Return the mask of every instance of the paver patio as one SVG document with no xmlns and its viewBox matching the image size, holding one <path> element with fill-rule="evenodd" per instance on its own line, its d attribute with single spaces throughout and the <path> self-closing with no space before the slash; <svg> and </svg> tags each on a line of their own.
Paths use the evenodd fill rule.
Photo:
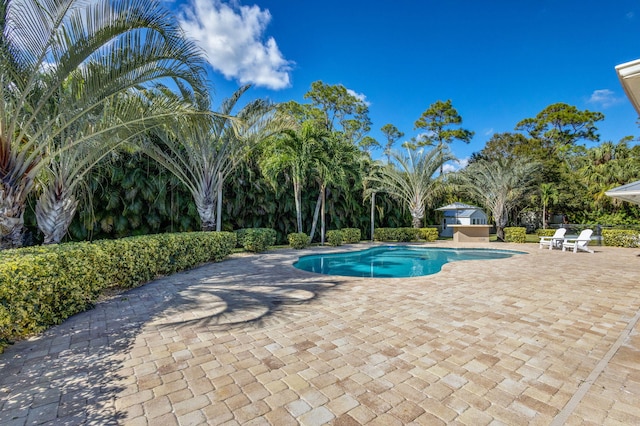
<svg viewBox="0 0 640 426">
<path fill-rule="evenodd" d="M 0 355 L 0 424 L 125 424 L 130 425 L 213 424 L 334 425 L 469 424 L 640 424 L 640 250 L 595 246 L 596 254 L 539 250 L 537 245 L 491 243 L 479 246 L 523 250 L 529 253 L 507 259 L 448 263 L 439 274 L 409 279 L 366 279 L 317 275 L 293 269 L 292 260 L 311 251 L 279 250 L 256 255 L 235 255 L 225 261 L 160 279 L 106 301 L 35 338 L 16 343 Z M 428 245 L 452 247 L 449 242 Z M 362 244 L 339 249 L 366 248 Z"/>
</svg>

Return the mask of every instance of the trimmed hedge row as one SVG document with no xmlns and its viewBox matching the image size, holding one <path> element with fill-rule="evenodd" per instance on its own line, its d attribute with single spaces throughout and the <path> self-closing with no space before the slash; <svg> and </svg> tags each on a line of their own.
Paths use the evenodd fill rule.
<svg viewBox="0 0 640 426">
<path fill-rule="evenodd" d="M 385 241 L 383 242 L 392 241 L 404 242 L 415 241 L 418 239 L 419 230 L 415 228 L 375 228 L 374 231 L 374 239 L 377 241 Z"/>
<path fill-rule="evenodd" d="M 526 227 L 504 227 L 505 238 L 505 242 L 524 243 L 526 242 Z"/>
<path fill-rule="evenodd" d="M 419 238 L 430 242 L 435 241 L 438 237 L 438 228 L 376 228 L 374 231 L 374 239 L 377 241 L 393 241 L 404 242 L 417 241 Z"/>
<path fill-rule="evenodd" d="M 603 241 L 604 245 L 608 246 L 627 247 L 633 248 L 640 247 L 640 232 L 637 230 L 611 229 L 603 229 L 602 232 Z"/>
<path fill-rule="evenodd" d="M 31 247 L 0 252 L 0 352 L 4 343 L 11 339 L 39 332 L 54 324 L 58 324 L 68 317 L 91 307 L 102 290 L 109 288 L 132 288 L 159 276 L 187 269 L 206 262 L 222 260 L 231 253 L 236 244 L 236 234 L 228 232 L 196 232 L 184 233 L 148 235 L 121 239 Z"/>
<path fill-rule="evenodd" d="M 237 237 L 237 247 L 243 247 L 246 251 L 255 252 L 262 252 L 268 249 L 269 246 L 275 245 L 276 241 L 277 233 L 274 229 L 268 228 L 247 228 L 234 231 Z"/>
<path fill-rule="evenodd" d="M 359 243 L 361 240 L 361 230 L 357 228 L 343 228 L 341 230 L 344 243 L 348 244 Z"/>
</svg>

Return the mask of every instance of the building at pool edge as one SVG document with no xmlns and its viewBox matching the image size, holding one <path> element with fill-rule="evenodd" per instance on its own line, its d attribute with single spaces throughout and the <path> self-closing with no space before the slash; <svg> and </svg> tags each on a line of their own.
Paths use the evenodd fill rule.
<svg viewBox="0 0 640 426">
<path fill-rule="evenodd" d="M 626 95 L 640 117 L 640 59 L 621 64 L 615 67 L 618 77 Z M 605 192 L 606 195 L 612 197 L 636 204 L 640 204 L 640 181 L 637 181 L 618 187 Z"/>
</svg>

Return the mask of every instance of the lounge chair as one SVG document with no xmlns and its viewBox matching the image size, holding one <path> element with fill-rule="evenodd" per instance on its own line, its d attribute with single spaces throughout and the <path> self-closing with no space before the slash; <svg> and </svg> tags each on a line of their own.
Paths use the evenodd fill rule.
<svg viewBox="0 0 640 426">
<path fill-rule="evenodd" d="M 553 248 L 561 248 L 564 240 L 564 236 L 566 232 L 566 228 L 558 228 L 555 232 L 553 236 L 549 237 L 549 236 L 540 236 L 539 248 L 542 248 L 544 246 L 548 246 L 550 251 Z"/>
<path fill-rule="evenodd" d="M 584 229 L 576 239 L 564 239 L 562 246 L 562 250 L 566 251 L 567 248 L 571 248 L 574 253 L 578 251 L 585 251 L 590 253 L 594 253 L 594 251 L 588 248 L 588 245 L 591 240 L 591 236 L 593 231 L 590 229 Z"/>
</svg>

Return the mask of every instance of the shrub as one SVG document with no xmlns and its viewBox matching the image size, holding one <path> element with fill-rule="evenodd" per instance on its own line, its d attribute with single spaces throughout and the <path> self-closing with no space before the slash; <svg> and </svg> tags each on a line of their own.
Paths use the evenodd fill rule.
<svg viewBox="0 0 640 426">
<path fill-rule="evenodd" d="M 289 243 L 292 248 L 297 249 L 302 249 L 308 247 L 310 243 L 310 237 L 304 233 L 289 233 L 288 236 Z"/>
<path fill-rule="evenodd" d="M 415 228 L 396 228 L 396 237 L 397 241 L 401 242 L 405 242 L 416 241 L 418 238 L 420 233 L 419 229 Z"/>
<path fill-rule="evenodd" d="M 414 228 L 376 228 L 374 231 L 374 239 L 378 241 L 391 241 L 406 242 L 413 241 L 417 240 L 421 230 Z"/>
<path fill-rule="evenodd" d="M 375 228 L 374 231 L 374 240 L 377 241 L 391 241 L 395 240 L 395 236 L 394 229 L 392 228 Z"/>
<path fill-rule="evenodd" d="M 357 243 L 361 242 L 361 230 L 357 228 L 343 228 L 341 230 L 344 242 L 348 244 Z"/>
<path fill-rule="evenodd" d="M 556 230 L 554 229 L 537 229 L 536 231 L 536 235 L 540 237 L 544 236 L 547 237 L 552 237 L 555 233 Z"/>
<path fill-rule="evenodd" d="M 273 246 L 275 243 L 277 234 L 275 230 L 270 228 L 248 228 L 246 229 L 242 229 L 235 231 L 238 240 L 237 245 L 239 247 L 243 247 L 246 251 L 255 252 L 261 252 L 266 250 L 269 246 Z"/>
<path fill-rule="evenodd" d="M 230 254 L 236 243 L 236 234 L 225 232 L 197 232 L 191 233 L 150 235 L 126 238 L 119 240 L 105 240 L 93 242 L 70 243 L 10 250 L 0 252 L 0 352 L 3 343 L 13 338 L 21 337 L 43 330 L 51 325 L 60 323 L 68 317 L 91 307 L 102 290 L 112 287 L 130 287 L 137 286 L 158 276 L 184 270 L 205 262 L 221 260 Z"/>
<path fill-rule="evenodd" d="M 604 245 L 608 246 L 627 247 L 633 248 L 640 247 L 640 232 L 637 230 L 613 229 L 603 229 L 602 232 L 603 241 Z"/>
<path fill-rule="evenodd" d="M 327 243 L 332 246 L 338 246 L 342 245 L 343 241 L 343 233 L 339 230 L 329 230 L 331 231 L 327 231 L 326 235 L 327 239 Z"/>
<path fill-rule="evenodd" d="M 438 236 L 439 236 L 437 228 L 420 228 L 419 230 L 419 234 L 418 234 L 421 239 L 423 239 L 428 242 L 432 242 L 436 240 L 437 240 Z"/>
<path fill-rule="evenodd" d="M 504 227 L 505 237 L 505 242 L 526 243 L 526 227 Z"/>
</svg>

